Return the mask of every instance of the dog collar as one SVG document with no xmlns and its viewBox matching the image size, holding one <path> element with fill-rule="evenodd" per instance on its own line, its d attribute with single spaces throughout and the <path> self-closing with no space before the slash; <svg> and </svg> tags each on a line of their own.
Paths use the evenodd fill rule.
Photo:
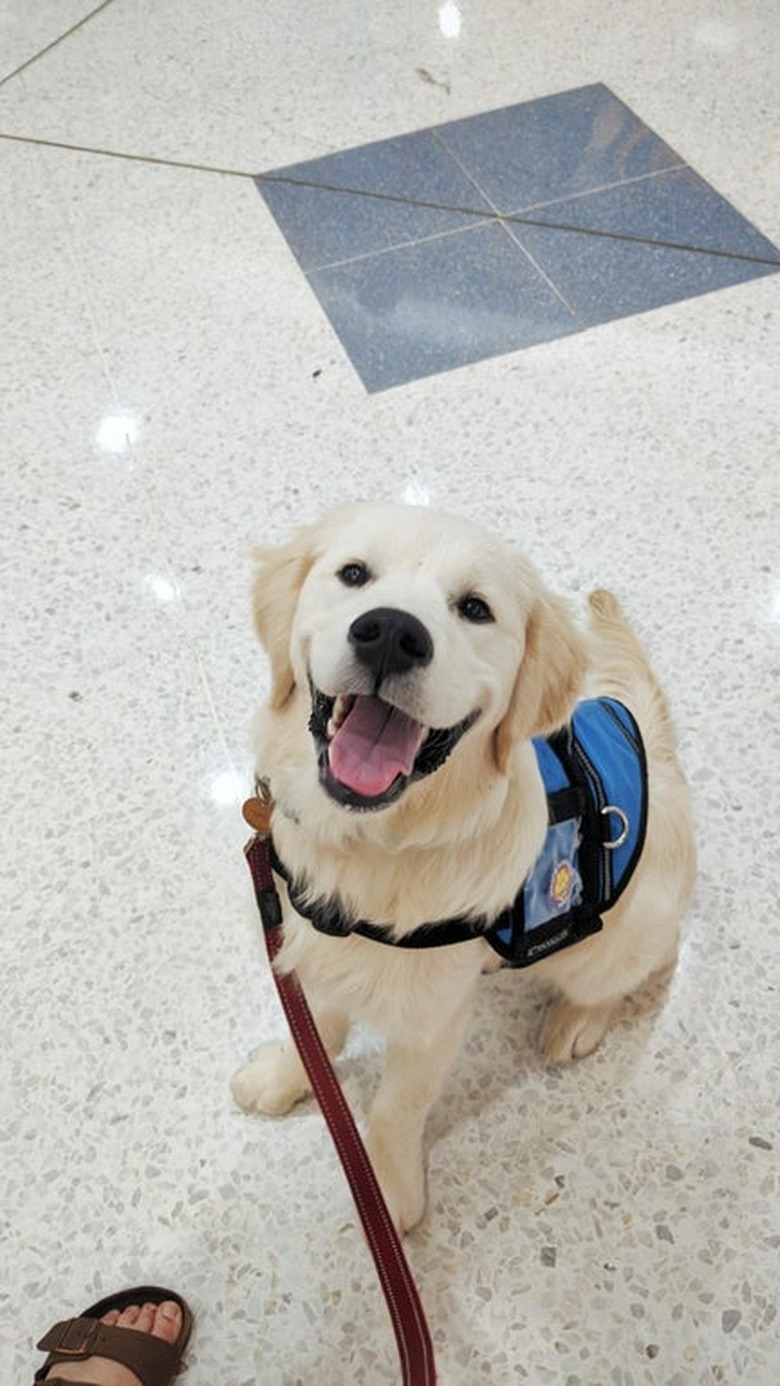
<svg viewBox="0 0 780 1386">
<path fill-rule="evenodd" d="M 398 939 L 388 927 L 351 917 L 337 898 L 311 901 L 307 880 L 293 876 L 272 847 L 272 866 L 286 883 L 291 905 L 320 932 L 333 937 L 357 936 L 402 949 L 442 947 L 483 937 L 511 968 L 528 966 L 601 930 L 603 911 L 613 906 L 628 885 L 643 847 L 647 815 L 647 770 L 643 744 L 635 719 L 625 706 L 610 697 L 581 701 L 567 727 L 548 738 L 535 738 L 533 744 L 547 797 L 548 827 L 542 850 L 512 903 L 494 919 L 459 916 L 426 924 Z"/>
</svg>

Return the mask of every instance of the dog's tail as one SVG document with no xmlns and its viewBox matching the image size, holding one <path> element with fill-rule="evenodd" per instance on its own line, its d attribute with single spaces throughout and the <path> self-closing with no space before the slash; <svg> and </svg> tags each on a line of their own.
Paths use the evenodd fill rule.
<svg viewBox="0 0 780 1386">
<path fill-rule="evenodd" d="M 588 596 L 591 613 L 590 629 L 593 693 L 616 697 L 632 710 L 642 728 L 648 750 L 651 742 L 656 755 L 675 757 L 676 738 L 667 700 L 652 670 L 639 641 L 628 622 L 616 597 L 609 590 L 597 589 Z"/>
<path fill-rule="evenodd" d="M 650 797 L 645 856 L 656 860 L 657 872 L 646 877 L 653 882 L 652 899 L 648 901 L 648 917 L 660 918 L 665 912 L 668 919 L 677 921 L 689 900 L 696 874 L 696 849 L 692 824 L 690 800 L 685 778 L 676 753 L 676 737 L 667 700 L 635 635 L 613 594 L 602 589 L 590 594 L 591 693 L 613 696 L 627 705 L 638 721 L 647 755 Z"/>
</svg>

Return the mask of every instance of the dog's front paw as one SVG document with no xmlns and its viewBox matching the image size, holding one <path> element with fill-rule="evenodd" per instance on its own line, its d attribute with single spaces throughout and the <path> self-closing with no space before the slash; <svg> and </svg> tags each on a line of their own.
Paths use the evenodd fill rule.
<svg viewBox="0 0 780 1386">
<path fill-rule="evenodd" d="M 426 1204 L 426 1188 L 425 1171 L 422 1156 L 409 1151 L 401 1152 L 375 1133 L 369 1132 L 366 1142 L 369 1155 L 391 1217 L 398 1232 L 402 1235 L 416 1226 L 424 1216 Z"/>
<path fill-rule="evenodd" d="M 231 1091 L 235 1101 L 244 1111 L 279 1117 L 289 1111 L 310 1089 L 298 1055 L 288 1043 L 269 1043 L 253 1051 L 247 1064 L 236 1072 L 231 1081 Z"/>
<path fill-rule="evenodd" d="M 609 1026 L 612 1007 L 608 1005 L 589 1007 L 579 1006 L 565 999 L 551 1002 L 543 1019 L 539 1039 L 539 1047 L 542 1055 L 550 1064 L 561 1064 L 586 1056 L 594 1051 L 600 1043 Z"/>
</svg>

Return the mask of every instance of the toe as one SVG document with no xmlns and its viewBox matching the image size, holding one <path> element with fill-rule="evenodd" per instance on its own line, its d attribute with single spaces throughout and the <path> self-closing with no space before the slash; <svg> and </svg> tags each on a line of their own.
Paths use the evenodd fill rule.
<svg viewBox="0 0 780 1386">
<path fill-rule="evenodd" d="M 115 1327 L 126 1328 L 134 1328 L 137 1326 L 139 1317 L 141 1313 L 141 1306 L 134 1304 L 126 1306 L 120 1313 L 115 1323 Z"/>
<path fill-rule="evenodd" d="M 170 1343 L 175 1343 L 181 1331 L 183 1321 L 181 1307 L 173 1301 L 166 1301 L 157 1308 L 151 1332 L 156 1336 Z"/>
<path fill-rule="evenodd" d="M 104 1316 L 102 1321 L 108 1325 L 148 1333 L 170 1343 L 176 1342 L 182 1328 L 182 1312 L 180 1306 L 173 1301 L 166 1301 L 158 1305 L 150 1302 L 139 1305 L 126 1306 L 121 1312 L 113 1310 Z"/>
<path fill-rule="evenodd" d="M 134 1323 L 131 1326 L 137 1331 L 144 1333 L 151 1333 L 155 1319 L 157 1307 L 152 1303 L 147 1302 L 138 1309 L 137 1316 Z"/>
</svg>

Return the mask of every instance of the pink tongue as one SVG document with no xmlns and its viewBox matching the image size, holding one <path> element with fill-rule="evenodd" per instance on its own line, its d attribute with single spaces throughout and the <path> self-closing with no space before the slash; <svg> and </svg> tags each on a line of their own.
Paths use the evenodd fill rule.
<svg viewBox="0 0 780 1386">
<path fill-rule="evenodd" d="M 336 733 L 329 747 L 329 760 L 331 772 L 339 782 L 365 797 L 374 797 L 387 791 L 399 774 L 409 775 L 428 729 L 376 697 L 358 696 L 346 719 Z"/>
</svg>

